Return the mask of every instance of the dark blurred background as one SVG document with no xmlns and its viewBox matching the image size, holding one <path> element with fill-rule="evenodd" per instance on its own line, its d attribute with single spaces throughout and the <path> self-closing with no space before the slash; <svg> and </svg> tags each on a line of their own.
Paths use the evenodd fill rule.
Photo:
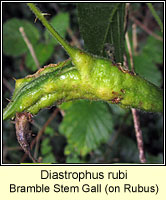
<svg viewBox="0 0 166 200">
<path fill-rule="evenodd" d="M 138 153 L 132 116 L 130 110 L 125 110 L 121 109 L 115 105 L 108 105 L 109 111 L 112 115 L 112 124 L 113 122 L 112 132 L 106 143 L 99 144 L 98 147 L 85 155 L 81 155 L 77 150 L 73 151 L 67 147 L 68 142 L 65 136 L 59 132 L 59 127 L 63 119 L 63 112 L 58 112 L 55 118 L 46 128 L 40 140 L 39 148 L 34 148 L 33 153 L 42 158 L 42 162 L 61 163 L 139 163 Z M 46 39 L 45 30 L 40 22 L 34 23 L 35 18 L 34 16 L 25 3 L 4 3 L 3 1 L 2 6 L 3 25 L 4 25 L 14 18 L 26 20 L 35 26 L 38 30 L 39 42 L 43 44 L 43 49 L 50 45 L 49 56 L 48 55 L 48 50 L 45 52 L 39 52 L 45 59 L 40 61 L 41 63 L 41 67 L 50 63 L 55 63 L 64 60 L 68 57 L 62 48 L 57 44 L 51 43 L 52 41 Z M 139 112 L 141 128 L 142 127 L 145 150 L 148 163 L 163 163 L 163 150 L 164 145 L 163 140 L 163 116 L 158 114 Z M 5 46 L 3 53 L 3 108 L 8 104 L 7 97 L 9 100 L 14 89 L 14 82 L 13 78 L 21 78 L 27 75 L 32 74 L 37 70 L 34 64 L 30 64 L 32 59 L 28 53 L 28 51 L 16 56 L 6 50 L 9 48 Z M 68 42 L 75 44 L 78 42 L 83 48 L 83 41 L 80 35 L 77 14 L 76 5 L 73 3 L 38 3 L 37 5 L 43 12 L 51 14 L 45 17 L 49 20 L 60 13 L 67 13 L 69 18 L 64 18 L 66 24 L 69 19 L 68 29 L 64 34 Z M 3 163 L 14 164 L 12 163 L 31 162 L 29 158 L 25 156 L 16 139 L 14 124 L 12 124 L 9 120 L 3 122 Z M 145 3 L 133 3 L 131 6 L 132 14 L 151 30 L 158 33 L 159 28 Z M 33 139 L 57 107 L 53 106 L 52 108 L 40 111 L 38 115 L 34 117 L 34 121 L 32 127 L 32 131 L 34 134 Z M 163 62 L 160 57 L 155 65 L 156 73 L 154 77 L 160 87 L 163 87 Z M 148 34 L 139 27 L 138 28 L 138 37 L 140 52 L 147 40 Z M 12 45 L 16 44 L 7 43 L 9 35 L 15 34 L 9 26 L 5 30 L 9 34 L 3 34 L 3 46 L 8 45 L 10 49 Z M 162 20 L 163 18 L 163 10 L 162 3 L 155 3 L 154 7 Z M 131 34 L 131 26 L 133 22 L 129 20 L 128 30 Z M 151 48 L 151 45 L 156 42 L 152 41 L 149 48 Z M 75 42 L 72 36 L 73 36 L 77 39 Z M 155 52 L 155 45 L 154 47 L 154 54 Z"/>
</svg>

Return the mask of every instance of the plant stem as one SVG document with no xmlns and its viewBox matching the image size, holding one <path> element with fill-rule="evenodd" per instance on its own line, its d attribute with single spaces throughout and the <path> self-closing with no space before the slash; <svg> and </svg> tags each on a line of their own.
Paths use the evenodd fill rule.
<svg viewBox="0 0 166 200">
<path fill-rule="evenodd" d="M 146 160 L 144 152 L 143 140 L 142 133 L 140 125 L 140 122 L 138 113 L 136 109 L 132 108 L 131 110 L 132 112 L 134 124 L 135 131 L 137 142 L 138 149 L 139 153 L 139 159 L 141 163 L 146 163 Z M 129 38 L 128 33 L 127 31 L 125 36 L 128 50 L 130 58 L 130 63 L 132 72 L 134 73 L 134 64 L 133 60 L 132 51 Z"/>
<path fill-rule="evenodd" d="M 39 145 L 40 139 L 46 128 L 51 122 L 55 117 L 60 110 L 59 108 L 56 108 L 52 114 L 45 123 L 42 127 L 38 132 L 36 138 L 34 138 L 34 139 L 31 143 L 30 148 L 32 149 L 36 142 L 36 145 L 34 153 L 34 158 L 37 158 L 37 156 Z M 22 163 L 26 158 L 27 156 L 27 154 L 24 154 L 24 155 L 21 160 Z M 39 160 L 39 159 L 40 158 L 36 159 Z M 34 126 L 34 123 L 33 124 Z"/>
<path fill-rule="evenodd" d="M 59 108 L 56 108 L 53 113 L 46 122 L 43 126 L 39 131 L 36 138 L 35 139 L 31 145 L 31 149 L 33 144 L 34 145 L 36 141 L 35 151 L 34 154 L 34 158 L 38 158 L 37 157 L 39 146 L 40 139 L 46 128 L 51 122 L 55 117 L 59 111 Z"/>
<path fill-rule="evenodd" d="M 133 60 L 132 51 L 129 38 L 128 33 L 129 32 L 126 32 L 125 37 L 128 50 L 130 59 L 131 71 L 134 72 L 134 64 Z"/>
<path fill-rule="evenodd" d="M 7 81 L 8 80 L 3 77 L 3 83 L 6 87 L 6 89 L 7 87 L 9 91 L 12 92 L 13 92 L 14 88 L 13 89 L 12 85 Z"/>
<path fill-rule="evenodd" d="M 140 123 L 138 113 L 136 109 L 131 109 L 132 111 L 133 118 L 135 130 L 137 142 L 137 144 L 139 152 L 139 158 L 141 163 L 146 163 L 146 160 L 144 152 L 143 141 L 142 132 L 140 127 Z"/>
<path fill-rule="evenodd" d="M 63 39 L 56 31 L 52 26 L 50 23 L 49 25 L 49 23 L 44 16 L 44 14 L 34 5 L 36 4 L 31 3 L 27 3 L 27 4 L 32 11 L 36 16 L 49 31 L 63 47 L 67 52 L 69 55 L 70 56 L 72 57 L 75 52 L 75 48 L 71 47 L 68 43 L 68 42 Z"/>
<path fill-rule="evenodd" d="M 133 22 L 134 20 L 135 25 L 136 24 L 144 30 L 144 31 L 158 40 L 163 41 L 163 38 L 153 32 L 149 29 L 143 24 L 133 16 L 130 16 L 130 18 Z"/>
<path fill-rule="evenodd" d="M 162 34 L 163 32 L 163 24 L 160 18 L 154 8 L 152 4 L 153 3 L 147 3 L 147 5 L 151 12 L 153 16 L 157 22 L 161 29 Z"/>
<path fill-rule="evenodd" d="M 23 27 L 20 27 L 19 30 L 28 48 L 35 63 L 37 68 L 40 69 L 40 65 L 36 55 L 34 49 L 32 45 L 27 37 Z"/>
</svg>

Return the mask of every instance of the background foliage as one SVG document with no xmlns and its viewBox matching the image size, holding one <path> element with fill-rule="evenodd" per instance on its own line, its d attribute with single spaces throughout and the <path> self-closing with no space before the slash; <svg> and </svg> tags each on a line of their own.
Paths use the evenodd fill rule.
<svg viewBox="0 0 166 200">
<path fill-rule="evenodd" d="M 39 148 L 34 147 L 34 153 L 42 158 L 42 162 L 61 163 L 139 163 L 137 146 L 131 111 L 122 109 L 115 105 L 107 104 L 103 102 L 92 102 L 80 100 L 80 101 L 65 103 L 59 106 L 61 110 L 46 128 L 40 139 Z M 37 68 L 19 31 L 19 27 L 23 26 L 28 38 L 33 46 L 41 67 L 50 63 L 56 63 L 69 58 L 64 51 L 43 27 L 39 21 L 34 25 L 34 16 L 25 4 L 21 3 L 3 3 L 3 104 L 3 108 L 8 104 L 5 98 L 9 98 L 14 88 L 14 81 L 11 77 L 20 78 L 37 71 Z M 104 43 L 110 43 L 115 51 L 115 60 L 119 62 L 123 59 L 120 55 L 124 48 L 122 40 L 122 29 L 115 31 L 119 37 L 121 42 L 113 41 L 111 34 L 115 33 L 111 28 L 117 29 L 113 20 L 109 21 L 107 16 L 111 9 L 114 9 L 111 3 L 89 4 L 79 4 L 77 8 L 74 3 L 39 3 L 38 6 L 42 11 L 51 14 L 46 17 L 61 35 L 73 44 L 78 45 L 78 43 L 87 50 L 98 55 L 107 56 L 104 47 Z M 144 32 L 141 28 L 137 27 L 138 45 L 138 53 L 134 58 L 135 71 L 139 74 L 160 87 L 163 87 L 163 42 Z M 148 163 L 163 163 L 163 116 L 159 114 L 146 113 L 140 112 L 140 118 L 144 141 L 146 155 Z M 24 153 L 20 148 L 16 140 L 14 125 L 7 121 L 3 121 L 3 163 L 31 162 L 28 158 L 24 159 Z M 151 30 L 161 36 L 159 25 L 158 26 L 145 3 L 133 3 L 129 6 L 131 10 L 130 14 L 136 17 Z M 57 107 L 55 105 L 51 108 L 40 111 L 38 115 L 34 117 L 32 132 L 36 135 Z M 96 27 L 90 26 L 96 21 L 100 19 L 99 23 L 102 23 L 101 12 L 96 12 L 99 6 L 103 11 L 106 23 Z M 163 14 L 162 3 L 155 3 L 154 6 L 161 19 L 163 19 Z M 128 28 L 131 44 L 132 42 L 132 21 L 129 20 Z M 91 19 L 86 20 L 85 10 L 92 13 Z M 124 4 L 120 3 L 120 8 L 123 8 Z M 120 12 L 117 17 L 124 14 Z M 126 54 L 128 58 L 128 53 L 126 48 Z M 91 38 L 94 38 L 95 44 Z M 93 9 L 95 5 L 95 12 Z M 79 22 L 81 24 L 79 29 Z M 98 43 L 96 47 L 96 40 Z M 92 10 L 95 14 L 95 18 Z"/>
</svg>

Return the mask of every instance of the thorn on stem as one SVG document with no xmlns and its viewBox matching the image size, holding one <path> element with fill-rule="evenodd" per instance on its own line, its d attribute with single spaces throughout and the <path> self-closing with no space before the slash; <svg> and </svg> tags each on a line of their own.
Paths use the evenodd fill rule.
<svg viewBox="0 0 166 200">
<path fill-rule="evenodd" d="M 52 14 L 46 13 L 42 13 L 43 16 L 50 15 Z M 34 21 L 34 23 L 36 23 L 38 18 L 36 17 Z"/>
<path fill-rule="evenodd" d="M 8 101 L 11 102 L 11 100 L 7 98 L 4 98 Z"/>
</svg>

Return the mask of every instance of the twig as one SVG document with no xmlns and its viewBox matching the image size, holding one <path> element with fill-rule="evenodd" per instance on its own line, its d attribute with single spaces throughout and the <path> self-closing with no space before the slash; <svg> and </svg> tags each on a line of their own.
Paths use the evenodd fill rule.
<svg viewBox="0 0 166 200">
<path fill-rule="evenodd" d="M 38 133 L 36 137 L 34 142 L 36 142 L 35 150 L 34 155 L 35 158 L 37 158 L 37 157 L 39 146 L 40 139 L 46 128 L 51 122 L 55 117 L 59 111 L 59 108 L 56 108 L 52 114 L 45 123 Z"/>
<path fill-rule="evenodd" d="M 129 11 L 130 3 L 126 3 L 125 13 L 124 20 L 124 34 L 126 34 L 128 26 L 129 20 Z"/>
<path fill-rule="evenodd" d="M 130 59 L 131 69 L 133 73 L 134 71 L 134 66 L 132 52 L 130 42 L 128 34 L 128 32 L 126 32 L 125 36 L 128 49 Z"/>
<path fill-rule="evenodd" d="M 154 8 L 152 4 L 153 3 L 147 3 L 147 5 L 151 12 L 153 16 L 157 22 L 161 29 L 161 32 L 163 32 L 163 24 L 160 18 Z"/>
<path fill-rule="evenodd" d="M 139 151 L 139 158 L 141 163 L 146 163 L 146 159 L 144 153 L 143 141 L 142 132 L 140 126 L 140 122 L 137 110 L 132 108 L 131 110 L 132 110 L 133 119 L 134 121 L 135 133 L 136 131 L 137 144 Z"/>
<path fill-rule="evenodd" d="M 13 92 L 13 88 L 7 80 L 3 77 L 3 84 L 8 88 L 10 92 Z"/>
<path fill-rule="evenodd" d="M 34 49 L 32 45 L 27 37 L 23 27 L 20 27 L 19 30 L 28 48 L 30 52 L 35 63 L 37 68 L 39 69 L 40 67 L 40 65 L 35 53 Z"/>
<path fill-rule="evenodd" d="M 17 139 L 20 145 L 24 151 L 35 164 L 37 162 L 32 155 L 30 149 L 29 141 L 31 137 L 31 132 L 29 124 L 30 123 L 32 119 L 32 115 L 31 114 L 26 112 L 21 112 L 23 113 L 16 113 L 15 124 L 16 133 Z"/>
<path fill-rule="evenodd" d="M 34 156 L 36 159 L 38 150 L 40 139 L 46 128 L 51 122 L 55 117 L 59 111 L 59 108 L 57 108 L 48 119 L 44 125 L 43 126 L 38 133 L 36 137 L 31 143 L 30 148 L 32 149 L 35 143 L 36 143 L 35 151 Z M 22 163 L 26 158 L 27 156 L 25 153 L 21 160 Z"/>
<path fill-rule="evenodd" d="M 133 24 L 132 27 L 132 31 L 133 35 L 132 33 L 133 37 L 133 45 L 134 55 L 137 55 L 139 53 L 137 52 L 138 46 L 137 37 L 137 33 L 136 28 L 137 28 L 136 24 Z"/>
<path fill-rule="evenodd" d="M 130 16 L 130 18 L 133 22 L 134 20 L 135 25 L 136 24 L 144 30 L 145 32 L 154 37 L 158 40 L 163 41 L 163 38 L 153 32 L 149 29 L 143 24 L 133 16 Z"/>
<path fill-rule="evenodd" d="M 145 163 L 146 161 L 146 159 L 144 153 L 143 143 L 142 132 L 140 126 L 139 117 L 137 111 L 137 110 L 132 108 L 132 110 L 131 108 L 132 112 L 134 123 L 135 130 L 137 142 L 137 144 L 139 152 L 139 158 L 141 163 Z M 125 38 L 126 36 L 126 41 L 129 53 L 130 59 L 131 69 L 134 73 L 134 66 L 132 52 L 130 43 L 128 35 L 128 32 L 126 32 Z"/>
</svg>

